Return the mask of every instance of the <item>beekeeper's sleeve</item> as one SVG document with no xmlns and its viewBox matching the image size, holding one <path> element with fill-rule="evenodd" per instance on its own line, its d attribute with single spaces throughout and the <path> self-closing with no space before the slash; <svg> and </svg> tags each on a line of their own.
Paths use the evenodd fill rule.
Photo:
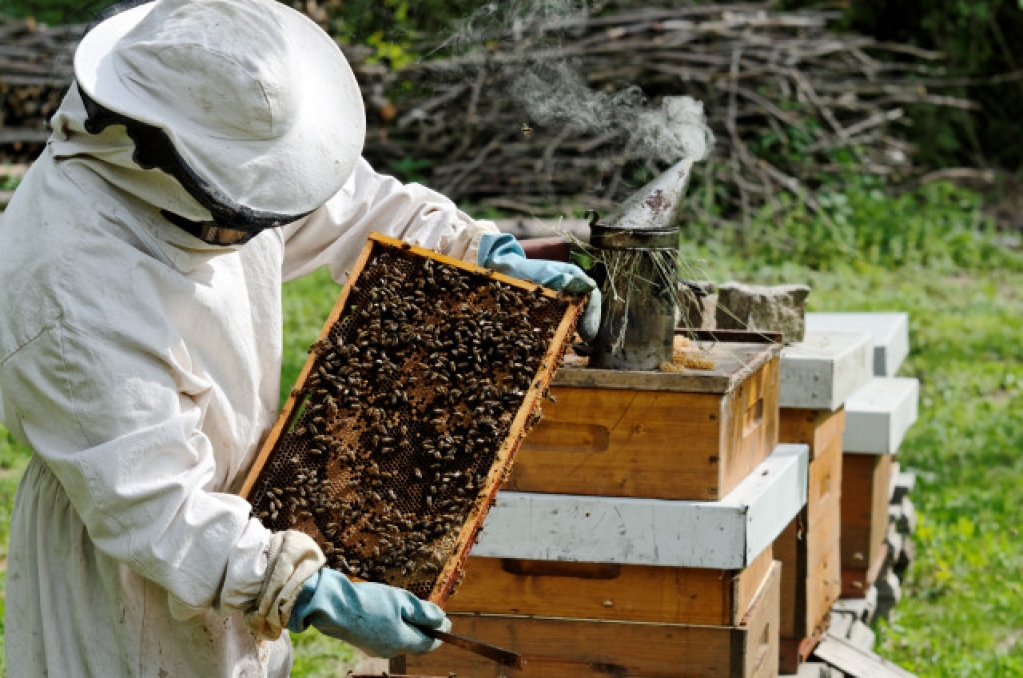
<svg viewBox="0 0 1023 678">
<path fill-rule="evenodd" d="M 416 183 L 404 184 L 392 177 L 377 173 L 364 159 L 360 159 L 349 179 L 339 192 L 322 207 L 300 221 L 284 227 L 285 253 L 283 275 L 286 280 L 299 277 L 323 266 L 328 266 L 334 279 L 341 283 L 346 279 L 371 231 L 399 239 L 475 264 L 480 237 L 486 233 L 498 233 L 493 222 L 473 219 L 456 207 L 451 200 L 437 192 Z"/>
</svg>

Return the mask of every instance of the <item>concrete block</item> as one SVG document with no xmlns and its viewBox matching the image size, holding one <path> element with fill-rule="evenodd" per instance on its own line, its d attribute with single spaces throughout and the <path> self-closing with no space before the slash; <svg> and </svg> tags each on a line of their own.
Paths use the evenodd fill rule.
<svg viewBox="0 0 1023 678">
<path fill-rule="evenodd" d="M 889 570 L 881 577 L 879 577 L 875 585 L 878 591 L 878 604 L 879 610 L 877 614 L 881 615 L 880 609 L 883 603 L 889 603 L 893 605 L 899 602 L 902 596 L 901 581 L 893 570 Z M 887 616 L 886 614 L 881 616 Z"/>
<path fill-rule="evenodd" d="M 814 332 L 805 334 L 803 341 L 786 346 L 781 353 L 779 375 L 779 406 L 785 408 L 801 408 L 834 411 L 843 405 L 854 393 L 868 384 L 872 378 L 871 365 L 871 344 L 870 335 L 863 333 Z"/>
<path fill-rule="evenodd" d="M 872 587 L 863 598 L 843 598 L 838 600 L 832 607 L 832 623 L 835 623 L 836 615 L 847 615 L 853 619 L 857 619 L 869 623 L 873 617 L 877 606 L 877 591 Z"/>
<path fill-rule="evenodd" d="M 792 674 L 797 678 L 841 678 L 839 671 L 822 662 L 805 662 L 799 666 L 797 674 Z"/>
<path fill-rule="evenodd" d="M 874 363 L 873 367 L 875 376 L 891 377 L 895 375 L 909 353 L 909 323 L 908 314 L 904 312 L 841 312 L 837 313 L 806 313 L 806 332 L 836 331 L 841 332 L 866 332 L 872 335 L 874 347 Z"/>
<path fill-rule="evenodd" d="M 875 377 L 847 399 L 845 406 L 846 421 L 843 436 L 843 448 L 845 452 L 864 454 L 892 454 L 896 453 L 906 433 L 918 416 L 919 383 L 918 379 L 897 377 L 889 378 Z"/>
<path fill-rule="evenodd" d="M 893 504 L 900 502 L 911 493 L 915 486 L 916 480 L 916 474 L 911 471 L 902 471 L 898 469 L 898 463 L 893 468 L 891 498 Z"/>
<path fill-rule="evenodd" d="M 869 625 L 857 620 L 849 631 L 848 640 L 850 644 L 865 651 L 871 651 L 875 645 L 876 639 L 876 635 Z"/>
<path fill-rule="evenodd" d="M 907 496 L 903 495 L 901 500 L 896 503 L 890 503 L 888 508 L 889 520 L 899 534 L 904 535 L 912 534 L 915 530 L 917 519 L 915 508 Z"/>
</svg>

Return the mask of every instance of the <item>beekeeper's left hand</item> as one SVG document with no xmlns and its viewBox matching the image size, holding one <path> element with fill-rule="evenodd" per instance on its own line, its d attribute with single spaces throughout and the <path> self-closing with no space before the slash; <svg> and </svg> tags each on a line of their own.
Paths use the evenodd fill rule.
<svg viewBox="0 0 1023 678">
<path fill-rule="evenodd" d="M 589 300 L 577 327 L 578 334 L 587 342 L 595 337 L 599 326 L 600 318 L 601 295 L 596 282 L 577 266 L 569 263 L 527 258 L 521 246 L 511 234 L 484 234 L 479 241 L 478 265 L 514 277 L 528 280 L 552 289 L 578 294 L 590 293 Z"/>
</svg>

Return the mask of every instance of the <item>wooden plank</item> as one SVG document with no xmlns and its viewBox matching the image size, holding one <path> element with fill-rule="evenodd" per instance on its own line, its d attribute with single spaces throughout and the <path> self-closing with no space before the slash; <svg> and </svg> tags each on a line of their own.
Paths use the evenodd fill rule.
<svg viewBox="0 0 1023 678">
<path fill-rule="evenodd" d="M 806 332 L 865 332 L 871 334 L 873 345 L 873 375 L 888 377 L 894 376 L 909 353 L 909 321 L 908 314 L 904 312 L 857 312 L 823 313 L 806 313 Z"/>
<path fill-rule="evenodd" d="M 550 388 L 555 402 L 544 405 L 544 416 L 524 440 L 505 488 L 515 491 L 693 500 L 717 500 L 735 488 L 775 447 L 778 441 L 778 411 L 777 402 L 778 360 L 768 360 L 727 394 L 714 394 L 648 390 L 560 387 Z"/>
<path fill-rule="evenodd" d="M 869 334 L 859 333 L 813 333 L 807 332 L 802 341 L 785 347 L 781 354 L 781 367 L 779 391 L 779 400 L 781 407 L 815 409 L 833 411 L 842 406 L 850 396 L 869 381 L 872 375 L 871 364 L 871 343 Z"/>
<path fill-rule="evenodd" d="M 816 657 L 837 668 L 852 678 L 915 678 L 913 674 L 895 664 L 876 655 L 872 652 L 864 650 L 841 638 L 828 633 L 823 636 L 814 653 Z"/>
<path fill-rule="evenodd" d="M 845 424 L 845 412 L 843 406 L 833 411 L 802 408 L 781 408 L 779 420 L 779 442 L 790 443 L 808 444 L 811 461 L 817 457 L 818 451 L 841 440 Z M 841 442 L 837 443 L 841 450 Z"/>
<path fill-rule="evenodd" d="M 780 445 L 746 479 L 720 501 L 688 501 L 511 492 L 501 492 L 488 517 L 486 527 L 472 553 L 484 557 L 673 566 L 733 570 L 747 567 L 780 533 L 806 503 L 808 451 L 806 445 Z"/>
<path fill-rule="evenodd" d="M 728 570 L 506 559 L 470 557 L 466 563 L 464 580 L 445 606 L 448 613 L 471 613 L 665 623 L 735 625 L 743 618 L 771 568 L 773 549 L 767 548 L 749 566 L 741 570 Z"/>
<path fill-rule="evenodd" d="M 508 669 L 479 657 L 446 646 L 426 655 L 401 657 L 391 661 L 392 672 L 454 674 L 478 678 L 572 676 L 582 678 L 605 678 L 609 676 L 699 678 L 772 678 L 777 676 L 778 637 L 777 631 L 780 566 L 775 563 L 746 616 L 738 626 L 673 625 L 503 616 L 450 615 L 457 633 L 518 652 L 527 660 L 523 670 Z"/>
<path fill-rule="evenodd" d="M 919 381 L 913 378 L 888 378 L 876 377 L 850 397 L 846 405 L 846 423 L 843 438 L 843 450 L 863 454 L 893 454 L 897 452 L 906 433 L 918 417 Z"/>
<path fill-rule="evenodd" d="M 852 454 L 844 453 L 842 461 L 841 520 L 842 568 L 866 570 L 875 561 L 877 551 L 884 542 L 887 533 L 890 478 L 892 467 L 892 455 Z"/>
</svg>

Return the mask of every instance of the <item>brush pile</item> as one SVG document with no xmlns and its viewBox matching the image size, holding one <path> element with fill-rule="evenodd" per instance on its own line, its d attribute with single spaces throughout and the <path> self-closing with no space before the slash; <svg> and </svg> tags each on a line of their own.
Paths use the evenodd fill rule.
<svg viewBox="0 0 1023 678">
<path fill-rule="evenodd" d="M 793 196 L 817 211 L 815 192 L 824 178 L 848 171 L 886 175 L 896 182 L 913 177 L 912 149 L 900 139 L 896 126 L 907 124 L 906 107 L 918 104 L 973 108 L 972 102 L 942 95 L 941 90 L 961 83 L 945 76 L 940 54 L 831 30 L 839 14 L 825 11 L 775 11 L 770 3 L 695 5 L 660 9 L 619 0 L 577 16 L 554 12 L 542 1 L 485 6 L 504 15 L 470 16 L 448 41 L 438 39 L 413 46 L 425 59 L 397 70 L 362 60 L 368 50 L 345 48 L 361 82 L 371 120 L 364 154 L 380 170 L 428 184 L 460 202 L 530 215 L 557 215 L 586 206 L 606 210 L 679 158 L 657 158 L 656 140 L 637 138 L 642 113 L 658 108 L 669 97 L 688 96 L 702 103 L 717 144 L 698 169 L 688 208 L 709 221 L 748 219 L 753 212 Z M 81 25 L 46 29 L 28 21 L 0 20 L 0 162 L 25 162 L 40 150 L 46 122 L 71 78 L 70 59 Z M 316 2 L 302 6 L 315 16 Z"/>
<path fill-rule="evenodd" d="M 524 16 L 504 35 L 485 34 L 486 45 L 428 60 L 382 76 L 375 85 L 381 118 L 392 118 L 389 123 L 372 125 L 366 153 L 381 167 L 399 167 L 413 158 L 425 182 L 457 200 L 528 214 L 561 214 L 568 208 L 611 206 L 673 161 L 654 160 L 647 143 L 637 143 L 634 121 L 667 97 L 686 95 L 702 102 L 717 145 L 694 175 L 703 184 L 690 192 L 690 207 L 712 222 L 723 216 L 749 218 L 751 212 L 790 193 L 819 210 L 814 193 L 823 177 L 851 171 L 888 175 L 896 181 L 912 177 L 911 150 L 892 127 L 906 122 L 906 105 L 921 104 L 973 108 L 971 102 L 939 95 L 940 87 L 957 84 L 944 76 L 939 54 L 828 29 L 839 15 L 821 11 L 776 12 L 767 4 L 718 4 L 657 9 L 611 11 L 600 15 L 533 24 Z M 523 74 L 548 82 L 569 72 L 577 74 L 585 92 L 575 100 L 549 102 L 545 110 L 561 107 L 547 122 L 530 117 L 534 104 L 521 105 Z M 416 94 L 397 99 L 397 112 L 378 93 L 410 85 Z M 550 85 L 546 91 L 553 96 L 580 94 L 579 88 Z M 607 106 L 595 112 L 594 102 Z"/>
<path fill-rule="evenodd" d="M 0 161 L 5 163 L 30 161 L 40 151 L 48 135 L 47 122 L 58 107 L 72 77 L 72 62 L 73 46 L 84 27 L 80 26 L 49 28 L 38 24 L 32 20 L 18 20 L 0 17 Z"/>
</svg>

